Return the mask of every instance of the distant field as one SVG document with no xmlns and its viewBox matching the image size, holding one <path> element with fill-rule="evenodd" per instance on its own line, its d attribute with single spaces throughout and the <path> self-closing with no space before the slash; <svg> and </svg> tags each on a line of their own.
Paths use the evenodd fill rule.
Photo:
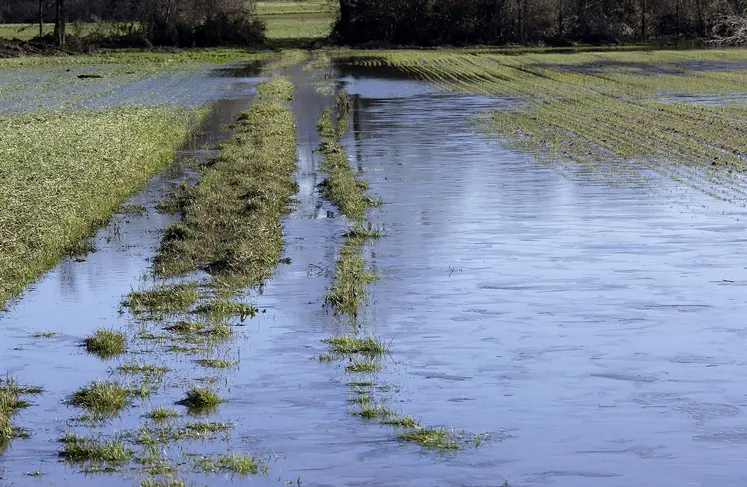
<svg viewBox="0 0 747 487">
<path fill-rule="evenodd" d="M 257 3 L 257 13 L 267 24 L 267 35 L 269 39 L 325 38 L 329 35 L 338 10 L 338 2 L 329 0 L 310 0 L 306 1 L 263 1 Z"/>
<path fill-rule="evenodd" d="M 336 17 L 338 9 L 338 2 L 329 0 L 287 1 L 263 1 L 257 3 L 257 13 L 267 24 L 267 35 L 269 39 L 299 39 L 322 38 L 327 37 L 331 31 L 331 27 Z M 0 38 L 29 40 L 38 35 L 39 29 L 37 24 L 0 24 Z M 48 23 L 43 26 L 45 34 L 52 33 L 55 25 Z M 83 33 L 90 32 L 95 24 L 82 24 Z"/>
</svg>

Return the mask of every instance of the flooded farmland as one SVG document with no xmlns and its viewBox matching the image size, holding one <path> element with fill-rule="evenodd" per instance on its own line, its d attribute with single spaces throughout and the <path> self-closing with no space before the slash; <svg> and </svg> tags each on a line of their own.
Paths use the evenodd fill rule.
<svg viewBox="0 0 747 487">
<path fill-rule="evenodd" d="M 739 464 L 747 451 L 746 400 L 741 387 L 745 267 L 740 256 L 745 234 L 742 172 L 736 167 L 729 177 L 694 164 L 669 171 L 652 170 L 652 162 L 626 158 L 609 171 L 570 152 L 564 161 L 548 161 L 533 147 L 511 145 L 502 131 L 486 129 L 485 115 L 515 111 L 521 93 L 456 90 L 407 70 L 342 61 L 321 69 L 302 64 L 278 70 L 296 86 L 290 106 L 295 120 L 298 189 L 292 209 L 283 219 L 283 261 L 262 287 L 240 298 L 258 308 L 256 316 L 229 317 L 232 337 L 194 353 L 195 341 L 153 338 L 182 321 L 141 315 L 121 304 L 131 292 L 154 286 L 153 266 L 165 228 L 180 218 L 157 210 L 177 184 L 200 178 L 191 159 L 207 161 L 233 132 L 232 121 L 253 103 L 257 84 L 273 75 L 256 67 L 197 76 L 182 93 L 181 82 L 154 79 L 148 92 L 182 103 L 210 104 L 211 110 L 172 167 L 153 179 L 127 203 L 140 211 L 120 213 L 93 238 L 96 252 L 64 260 L 32 286 L 0 316 L 0 361 L 10 376 L 45 389 L 13 421 L 31 435 L 13 440 L 0 458 L 0 485 L 181 485 L 261 485 L 514 486 L 743 485 L 747 476 Z M 337 312 L 326 297 L 338 278 L 340 249 L 353 224 L 325 194 L 324 134 L 318 132 L 325 107 L 343 113 L 335 95 L 344 89 L 350 99 L 338 143 L 372 201 L 365 220 L 378 234 L 360 247 L 360 257 L 375 274 L 356 320 Z M 73 391 L 95 379 L 113 378 L 134 387 L 140 385 L 120 368 L 132 364 L 166 366 L 170 374 L 147 385 L 153 391 L 112 417 L 92 422 L 65 401 Z M 60 456 L 60 438 L 71 432 L 102 440 L 117 438 L 137 453 L 129 463 L 117 465 L 72 462 Z M 388 348 L 366 374 L 355 372 L 358 358 L 330 355 L 324 339 L 352 333 L 376 337 Z M 386 418 L 415 418 L 423 428 L 444 428 L 451 446 L 431 448 L 402 438 L 402 429 L 384 417 L 366 419 L 357 405 L 360 395 L 391 412 Z M 131 348 L 126 355 L 104 361 L 85 352 L 80 342 L 99 328 L 124 330 Z M 225 400 L 215 411 L 197 414 L 178 404 L 194 384 L 209 384 Z M 145 441 L 171 432 L 145 418 L 157 405 L 176 409 L 176 431 L 202 431 L 170 441 Z M 113 103 L 139 97 L 141 80 L 133 86 L 105 87 L 80 103 Z M 260 473 L 245 477 L 220 462 L 233 454 L 252 454 Z M 206 358 L 228 361 L 226 368 L 200 368 Z M 5 97 L 11 111 L 25 96 Z"/>
</svg>

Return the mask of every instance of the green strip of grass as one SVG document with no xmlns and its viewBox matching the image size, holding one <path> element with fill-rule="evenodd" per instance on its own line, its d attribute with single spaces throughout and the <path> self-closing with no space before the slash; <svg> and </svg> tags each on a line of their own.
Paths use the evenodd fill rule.
<svg viewBox="0 0 747 487">
<path fill-rule="evenodd" d="M 162 276 L 174 276 L 198 270 L 205 270 L 233 288 L 259 283 L 268 278 L 279 261 L 283 243 L 283 235 L 280 217 L 289 210 L 292 198 L 297 189 L 293 174 L 295 170 L 295 128 L 292 114 L 285 102 L 292 96 L 293 86 L 288 80 L 279 77 L 259 84 L 256 102 L 239 119 L 236 135 L 224 145 L 222 152 L 204 171 L 203 175 L 183 209 L 184 221 L 173 224 L 166 232 L 156 258 L 156 270 Z"/>
<path fill-rule="evenodd" d="M 43 389 L 36 387 L 21 386 L 16 379 L 8 377 L 4 378 L 0 378 L 0 449 L 14 437 L 17 430 L 12 426 L 11 419 L 18 411 L 27 407 L 29 403 L 23 399 L 24 395 L 40 394 Z"/>
<path fill-rule="evenodd" d="M 46 270 L 72 251 L 77 242 L 108 221 L 127 196 L 142 186 L 149 177 L 173 159 L 175 145 L 187 136 L 194 111 L 189 114 L 169 108 L 128 107 L 96 111 L 90 110 L 69 114 L 40 113 L 0 117 L 0 236 L 0 307 Z"/>
</svg>

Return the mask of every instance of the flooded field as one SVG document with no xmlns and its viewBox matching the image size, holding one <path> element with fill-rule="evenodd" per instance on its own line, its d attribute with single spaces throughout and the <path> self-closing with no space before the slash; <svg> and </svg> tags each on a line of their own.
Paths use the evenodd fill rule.
<svg viewBox="0 0 747 487">
<path fill-rule="evenodd" d="M 96 252 L 63 260 L 0 315 L 0 360 L 9 376 L 45 390 L 12 419 L 31 436 L 13 439 L 0 457 L 0 485 L 176 485 L 595 486 L 739 486 L 747 481 L 741 460 L 747 452 L 746 400 L 742 387 L 746 271 L 740 256 L 745 241 L 743 155 L 738 136 L 728 133 L 718 141 L 731 150 L 730 168 L 679 159 L 686 150 L 669 137 L 672 170 L 658 170 L 661 153 L 622 153 L 596 160 L 624 144 L 560 153 L 550 146 L 516 142 L 512 116 L 529 116 L 549 134 L 563 125 L 515 82 L 485 68 L 458 86 L 390 59 L 386 62 L 341 57 L 329 66 L 313 60 L 288 67 L 235 66 L 192 74 L 160 75 L 115 86 L 93 78 L 91 91 L 75 86 L 75 107 L 132 103 L 209 103 L 209 112 L 168 170 L 150 180 L 94 238 Z M 258 128 L 251 117 L 273 113 L 286 124 L 284 105 L 294 118 L 296 201 L 282 219 L 284 250 L 272 278 L 241 292 L 211 264 L 186 273 L 175 272 L 164 247 L 163 234 L 198 238 L 202 223 L 191 220 L 190 200 L 176 215 L 164 214 L 163 204 L 178 185 L 217 177 L 216 144 Z M 128 404 L 113 414 L 98 416 L 72 404 L 71 394 L 98 378 L 128 387 Z M 127 352 L 103 359 L 86 352 L 84 340 L 99 328 L 124 332 Z M 5 110 L 20 110 L 31 86 L 3 91 L 39 74 L 33 70 L 13 72 L 13 82 L 0 78 Z M 714 121 L 743 117 L 738 73 L 729 82 L 730 107 L 710 107 Z M 78 461 L 70 455 L 72 447 L 108 441 L 125 453 Z M 187 391 L 213 390 L 221 402 L 213 408 L 192 408 Z M 277 197 L 250 190 L 241 198 L 255 209 Z M 672 118 L 692 132 L 694 123 L 675 98 Z M 259 84 L 280 75 L 294 84 L 293 99 L 285 105 L 283 82 Z M 241 309 L 202 318 L 200 308 L 220 304 Z M 247 257 L 239 251 L 219 258 L 229 266 Z M 196 296 L 179 309 L 166 309 L 192 290 Z M 594 135 L 586 125 L 576 125 L 578 140 Z M 560 83 L 553 95 L 579 96 Z M 335 179 L 340 159 L 353 169 Z M 34 103 L 46 107 L 54 95 L 40 94 Z M 162 288 L 168 295 L 163 302 L 147 303 Z M 243 146 L 226 144 L 223 157 Z M 231 125 L 243 111 L 247 124 Z M 721 64 L 708 77 L 727 71 Z M 633 74 L 615 74 L 630 83 Z"/>
</svg>

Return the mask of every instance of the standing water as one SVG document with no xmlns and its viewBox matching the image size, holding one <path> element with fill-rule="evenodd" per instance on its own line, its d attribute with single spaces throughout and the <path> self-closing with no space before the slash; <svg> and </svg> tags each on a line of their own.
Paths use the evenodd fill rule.
<svg viewBox="0 0 747 487">
<path fill-rule="evenodd" d="M 746 227 L 734 207 L 666 181 L 634 188 L 613 184 L 582 172 L 569 179 L 476 131 L 473 121 L 480 112 L 501 108 L 502 100 L 437 92 L 425 84 L 382 72 L 357 72 L 343 67 L 339 78 L 353 98 L 352 129 L 344 140 L 351 162 L 385 204 L 370 212 L 370 220 L 384 228 L 384 236 L 366 249 L 366 258 L 379 274 L 363 317 L 366 329 L 392 344 L 384 377 L 396 392 L 394 407 L 421 419 L 423 423 L 492 434 L 492 443 L 451 453 L 432 452 L 399 442 L 392 430 L 349 415 L 343 366 L 308 360 L 324 349 L 318 340 L 348 327 L 322 305 L 345 224 L 319 197 L 314 121 L 333 98 L 316 91 L 304 70 L 289 70 L 298 87 L 292 107 L 298 124 L 299 204 L 285 222 L 287 263 L 255 299 L 265 313 L 247 323 L 248 340 L 241 344 L 239 369 L 231 372 L 220 415 L 236 423 L 232 449 L 243 452 L 274 452 L 279 460 L 270 474 L 242 482 L 273 485 L 298 478 L 303 485 L 452 486 L 474 485 L 639 486 L 738 486 L 747 480 L 741 461 L 747 453 L 746 397 L 742 391 L 745 299 L 747 273 L 740 257 Z M 46 387 L 46 395 L 20 416 L 20 424 L 33 426 L 34 438 L 16 441 L 0 459 L 3 483 L 38 486 L 39 480 L 22 475 L 37 468 L 50 473 L 42 482 L 60 485 L 99 485 L 111 477 L 87 477 L 57 462 L 56 440 L 68 414 L 59 399 L 107 368 L 77 349 L 81 338 L 99 326 L 120 327 L 130 318 L 116 314 L 118 303 L 146 270 L 168 219 L 150 210 L 144 217 L 122 217 L 96 239 L 99 250 L 84 262 L 64 261 L 28 292 L 12 311 L 0 317 L 0 359 L 11 374 Z M 151 194 L 164 194 L 168 178 L 155 178 L 135 201 L 152 208 Z M 242 483 L 229 475 L 193 479 L 212 486 Z M 30 334 L 41 329 L 60 332 L 48 341 L 33 340 Z M 137 426 L 137 418 L 124 419 L 111 428 Z M 113 484 L 132 485 L 137 481 L 115 475 Z"/>
</svg>

